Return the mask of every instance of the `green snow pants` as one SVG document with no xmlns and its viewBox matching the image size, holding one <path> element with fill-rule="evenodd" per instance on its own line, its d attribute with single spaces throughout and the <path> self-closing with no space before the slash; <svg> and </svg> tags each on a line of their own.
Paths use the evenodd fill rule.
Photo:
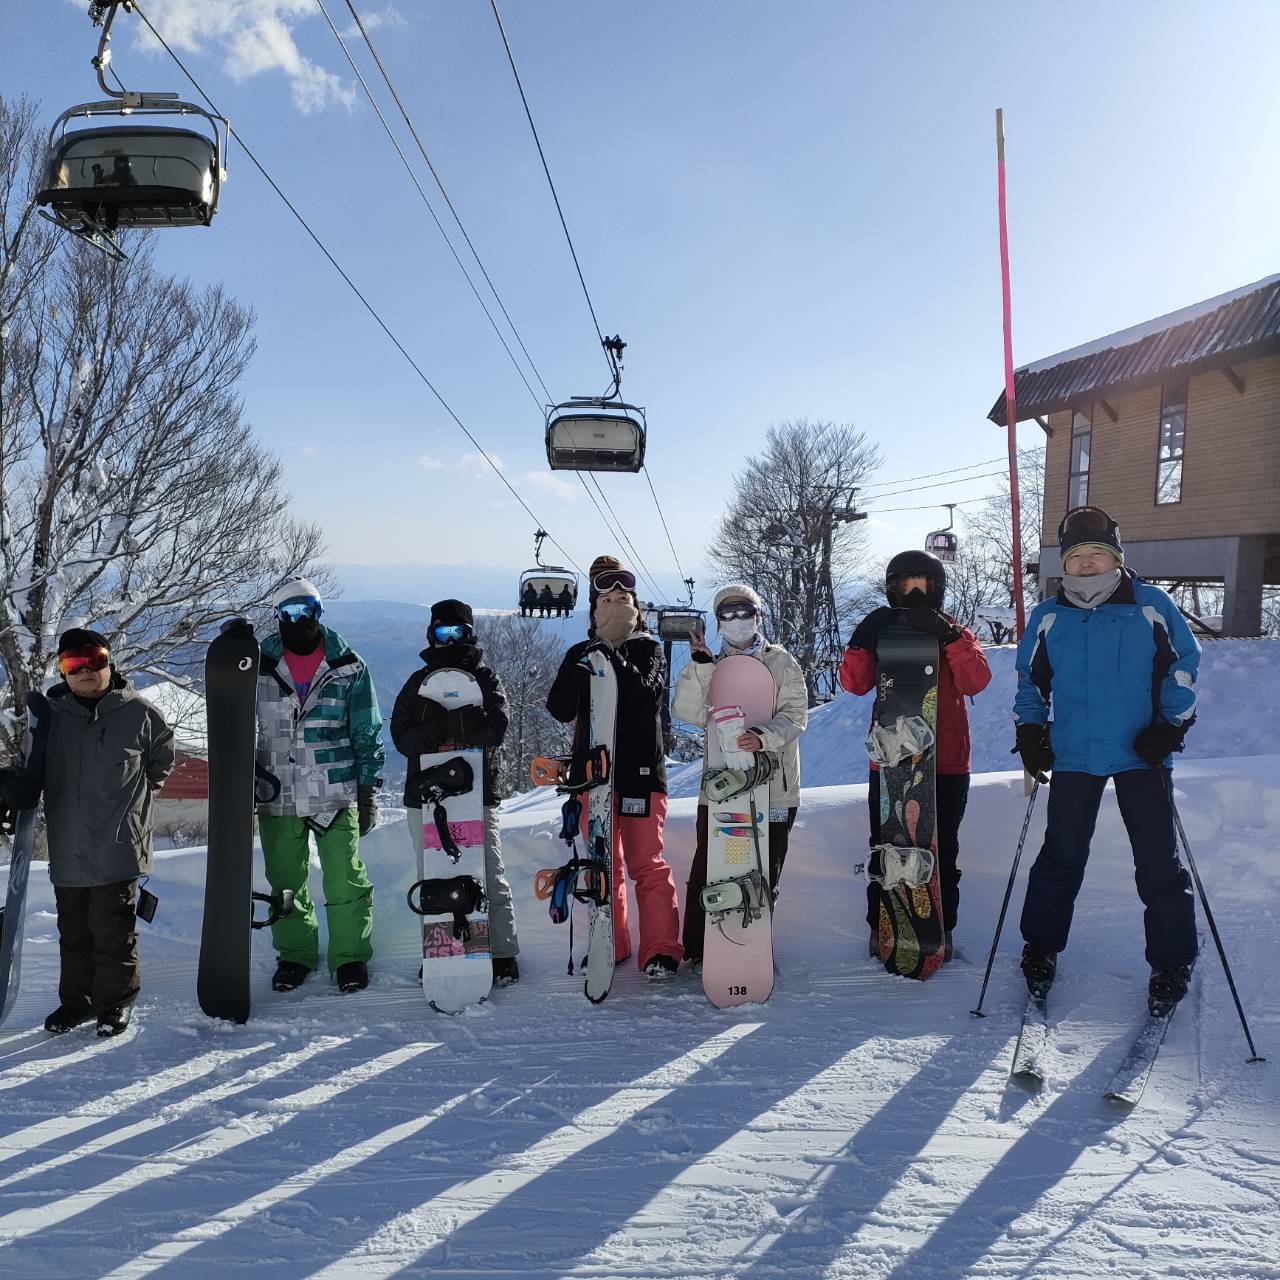
<svg viewBox="0 0 1280 1280">
<path fill-rule="evenodd" d="M 315 837 L 322 873 L 328 938 L 327 959 L 330 971 L 352 961 L 369 962 L 371 955 L 373 888 L 359 854 L 357 811 L 353 807 L 342 810 L 326 832 Z M 273 891 L 291 889 L 294 893 L 294 909 L 272 926 L 273 942 L 279 958 L 314 969 L 318 962 L 318 925 L 316 912 L 308 890 L 311 830 L 301 817 L 260 815 L 258 820 L 267 879 Z"/>
</svg>

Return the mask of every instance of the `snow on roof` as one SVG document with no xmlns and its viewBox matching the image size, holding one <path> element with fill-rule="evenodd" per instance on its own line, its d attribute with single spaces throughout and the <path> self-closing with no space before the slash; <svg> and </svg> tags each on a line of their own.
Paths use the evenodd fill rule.
<svg viewBox="0 0 1280 1280">
<path fill-rule="evenodd" d="M 1064 363 L 1103 351 L 1128 345 L 1149 336 L 1207 314 L 1228 302 L 1255 292 L 1280 280 L 1280 272 L 1255 282 L 1238 288 L 1044 358 L 1018 368 L 1017 373 L 1033 373 L 1052 368 Z"/>
</svg>

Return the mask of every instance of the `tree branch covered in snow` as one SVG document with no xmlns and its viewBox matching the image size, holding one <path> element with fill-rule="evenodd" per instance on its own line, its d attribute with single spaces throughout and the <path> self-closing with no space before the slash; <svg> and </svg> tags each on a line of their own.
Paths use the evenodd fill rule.
<svg viewBox="0 0 1280 1280">
<path fill-rule="evenodd" d="M 12 711 L 51 674 L 58 634 L 68 626 L 87 625 L 108 635 L 117 667 L 157 673 L 193 660 L 192 643 L 230 615 L 255 611 L 283 579 L 312 569 L 322 547 L 319 529 L 290 519 L 278 460 L 253 440 L 238 387 L 254 352 L 253 314 L 215 286 L 199 290 L 156 269 L 147 237 L 129 240 L 130 262 L 119 263 L 33 219 L 18 233 L 36 176 L 35 111 L 30 103 L 0 101 L 0 527 L 0 659 L 9 678 L 0 695 L 0 753 L 14 749 Z"/>
</svg>

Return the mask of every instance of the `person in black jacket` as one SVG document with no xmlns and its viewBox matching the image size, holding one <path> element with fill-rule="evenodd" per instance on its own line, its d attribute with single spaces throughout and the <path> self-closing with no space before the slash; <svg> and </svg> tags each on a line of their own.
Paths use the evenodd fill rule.
<svg viewBox="0 0 1280 1280">
<path fill-rule="evenodd" d="M 575 722 L 574 754 L 589 747 L 589 675 L 580 658 L 592 646 L 605 648 L 617 673 L 618 697 L 615 747 L 612 769 L 614 809 L 613 862 L 615 961 L 622 962 L 631 951 L 623 862 L 634 883 L 640 918 L 639 967 L 652 979 L 674 976 L 683 955 L 679 934 L 679 908 L 674 879 L 663 854 L 663 832 L 667 803 L 661 712 L 665 701 L 665 664 L 661 644 L 644 630 L 635 589 L 635 576 L 615 557 L 601 556 L 591 564 L 588 639 L 569 647 L 547 698 L 548 711 L 561 722 Z M 584 805 L 584 829 L 588 806 Z"/>
<path fill-rule="evenodd" d="M 501 748 L 509 723 L 505 693 L 498 675 L 483 662 L 483 651 L 477 645 L 472 608 L 459 600 L 443 600 L 432 606 L 427 648 L 420 653 L 425 665 L 409 677 L 395 701 L 390 731 L 396 748 L 410 760 L 409 774 L 415 772 L 417 757 L 439 751 L 445 741 L 462 748 L 484 749 L 484 836 L 490 948 L 495 985 L 504 986 L 519 980 L 518 945 L 511 889 L 502 861 L 498 805 L 501 799 L 499 779 Z M 433 670 L 457 668 L 473 675 L 480 687 L 483 704 L 449 711 L 418 692 Z M 423 825 L 420 801 L 406 789 L 404 803 L 409 811 L 408 828 L 417 853 L 419 879 L 424 873 L 422 835 Z"/>
</svg>

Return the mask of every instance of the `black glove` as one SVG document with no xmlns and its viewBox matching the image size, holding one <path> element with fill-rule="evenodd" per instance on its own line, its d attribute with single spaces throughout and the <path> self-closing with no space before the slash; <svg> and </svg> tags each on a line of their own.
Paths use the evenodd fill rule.
<svg viewBox="0 0 1280 1280">
<path fill-rule="evenodd" d="M 1054 757 L 1050 743 L 1048 726 L 1036 724 L 1021 724 L 1016 727 L 1016 745 L 1013 751 L 1019 754 L 1026 771 L 1040 783 L 1048 782 L 1047 771 L 1052 768 Z"/>
<path fill-rule="evenodd" d="M 1183 749 L 1184 727 L 1163 721 L 1156 721 L 1140 731 L 1133 744 L 1135 752 L 1152 768 L 1161 765 L 1166 757 L 1172 753 Z"/>
<path fill-rule="evenodd" d="M 359 833 L 361 837 L 368 835 L 377 826 L 378 810 L 374 786 L 359 785 L 357 789 L 357 812 Z"/>
<path fill-rule="evenodd" d="M 919 632 L 935 636 L 942 645 L 948 644 L 959 638 L 960 630 L 940 613 L 926 605 L 916 605 L 907 609 L 904 621 L 908 627 Z"/>
<path fill-rule="evenodd" d="M 39 782 L 28 777 L 23 771 L 11 768 L 0 770 L 0 798 L 6 806 L 17 811 L 35 808 L 38 803 L 42 788 Z"/>
<path fill-rule="evenodd" d="M 851 636 L 847 647 L 863 649 L 875 654 L 877 635 L 883 628 L 894 620 L 896 611 L 886 606 L 882 606 L 869 613 L 857 626 Z"/>
<path fill-rule="evenodd" d="M 486 732 L 488 727 L 487 714 L 482 706 L 468 706 L 458 709 L 458 714 L 460 725 L 459 740 L 466 743 L 472 743 Z"/>
</svg>

